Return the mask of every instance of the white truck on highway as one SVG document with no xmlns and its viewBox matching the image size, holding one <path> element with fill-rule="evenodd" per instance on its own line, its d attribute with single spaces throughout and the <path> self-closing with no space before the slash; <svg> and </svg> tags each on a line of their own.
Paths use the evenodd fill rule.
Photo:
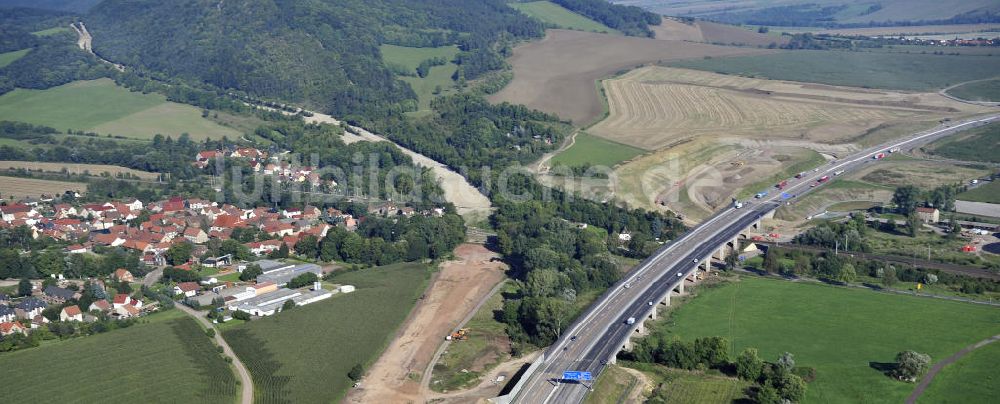
<svg viewBox="0 0 1000 404">
<path fill-rule="evenodd" d="M 634 317 L 630 317 L 626 320 L 626 324 L 631 325 L 635 324 L 636 320 Z"/>
</svg>

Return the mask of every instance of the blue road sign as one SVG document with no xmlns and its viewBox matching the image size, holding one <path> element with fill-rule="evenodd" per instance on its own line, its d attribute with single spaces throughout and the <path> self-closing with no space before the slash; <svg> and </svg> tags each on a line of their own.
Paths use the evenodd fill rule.
<svg viewBox="0 0 1000 404">
<path fill-rule="evenodd" d="M 575 371 L 564 371 L 562 379 L 565 380 L 579 380 L 588 381 L 592 380 L 592 376 L 591 372 Z"/>
</svg>

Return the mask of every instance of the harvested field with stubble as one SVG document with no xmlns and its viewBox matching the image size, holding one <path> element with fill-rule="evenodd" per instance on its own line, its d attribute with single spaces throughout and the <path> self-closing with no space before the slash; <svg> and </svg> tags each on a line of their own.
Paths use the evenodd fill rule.
<svg viewBox="0 0 1000 404">
<path fill-rule="evenodd" d="M 545 39 L 516 47 L 509 61 L 513 66 L 514 80 L 501 91 L 488 98 L 493 102 L 508 101 L 555 114 L 564 119 L 568 119 L 578 126 L 584 126 L 600 118 L 604 113 L 604 105 L 595 87 L 595 82 L 625 70 L 652 63 L 690 59 L 736 55 L 752 55 L 771 52 L 763 49 L 727 47 L 688 42 L 650 39 L 565 30 L 548 30 Z"/>
<path fill-rule="evenodd" d="M 660 67 L 646 67 L 617 78 L 603 81 L 609 105 L 609 117 L 589 129 L 593 134 L 644 149 L 654 150 L 688 137 L 716 136 L 803 140 L 824 143 L 843 143 L 870 129 L 886 123 L 901 122 L 917 117 L 923 119 L 930 115 L 940 118 L 987 111 L 983 108 L 952 101 L 935 93 L 917 94 L 746 78 L 691 70 Z"/>
<path fill-rule="evenodd" d="M 156 180 L 160 174 L 144 171 L 131 169 L 119 166 L 95 164 L 83 164 L 51 162 L 9 161 L 0 161 L 0 170 L 12 170 L 23 169 L 31 171 L 40 171 L 54 173 L 61 173 L 64 168 L 69 174 L 85 174 L 99 176 L 106 173 L 112 177 L 118 177 L 122 175 L 127 175 L 136 177 L 145 180 Z"/>
<path fill-rule="evenodd" d="M 67 191 L 75 191 L 81 193 L 86 192 L 87 185 L 83 183 L 57 181 L 14 177 L 0 176 L 0 198 L 5 199 L 18 199 L 26 197 L 33 197 L 37 198 L 43 195 L 57 195 L 62 194 Z"/>
</svg>

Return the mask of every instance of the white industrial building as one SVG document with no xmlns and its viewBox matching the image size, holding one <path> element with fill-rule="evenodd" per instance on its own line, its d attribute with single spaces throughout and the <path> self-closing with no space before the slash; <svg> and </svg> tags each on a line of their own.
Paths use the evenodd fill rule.
<svg viewBox="0 0 1000 404">
<path fill-rule="evenodd" d="M 298 306 L 302 306 L 317 302 L 332 297 L 333 292 L 314 287 L 313 290 L 305 291 L 295 290 L 284 288 L 278 289 L 277 291 L 245 299 L 238 302 L 232 302 L 228 309 L 234 311 L 242 311 L 255 316 L 270 316 L 280 311 L 284 303 L 290 299 Z"/>
<path fill-rule="evenodd" d="M 266 271 L 257 277 L 257 282 L 272 282 L 279 286 L 283 286 L 296 277 L 310 272 L 316 274 L 320 279 L 323 275 L 323 270 L 319 265 L 313 264 L 301 264 L 299 265 L 291 265 L 280 267 Z"/>
</svg>

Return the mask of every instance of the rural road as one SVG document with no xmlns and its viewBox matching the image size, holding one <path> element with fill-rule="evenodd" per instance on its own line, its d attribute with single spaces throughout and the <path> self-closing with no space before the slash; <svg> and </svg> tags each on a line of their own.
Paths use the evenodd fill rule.
<svg viewBox="0 0 1000 404">
<path fill-rule="evenodd" d="M 921 380 L 910 396 L 906 400 L 905 404 L 914 404 L 924 392 L 937 374 L 946 366 L 958 360 L 974 350 L 995 342 L 1000 340 L 1000 335 L 996 335 L 966 347 L 949 357 L 935 364 Z"/>
<path fill-rule="evenodd" d="M 159 281 L 162 276 L 163 272 L 163 268 L 158 268 L 150 272 L 145 275 L 142 282 L 144 286 L 148 287 L 152 287 L 157 281 Z"/>
<path fill-rule="evenodd" d="M 994 78 L 989 78 L 964 82 L 952 85 L 939 91 L 939 94 L 945 97 L 956 101 L 974 105 L 985 106 L 994 106 L 992 107 L 1000 106 L 1000 102 L 976 101 L 963 99 L 952 95 L 948 93 L 948 91 L 957 87 L 968 84 L 979 82 L 987 81 L 996 79 L 999 77 L 992 77 Z"/>
<path fill-rule="evenodd" d="M 241 394 L 241 404 L 252 404 L 254 388 L 252 379 L 247 369 L 227 343 L 223 338 L 220 332 L 214 328 L 207 318 L 195 310 L 182 304 L 178 303 L 174 306 L 196 319 L 209 329 L 216 330 L 214 338 L 217 344 L 223 348 L 223 353 L 228 357 L 232 359 L 232 364 L 235 368 L 241 380 L 242 391 Z"/>
</svg>

